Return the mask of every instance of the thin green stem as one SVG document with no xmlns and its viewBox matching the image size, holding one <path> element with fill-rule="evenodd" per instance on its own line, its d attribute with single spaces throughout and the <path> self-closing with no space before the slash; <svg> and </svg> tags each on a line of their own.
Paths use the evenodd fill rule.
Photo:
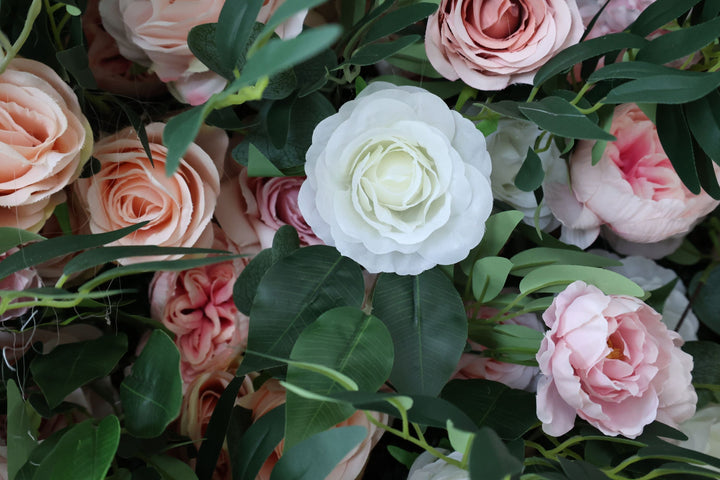
<svg viewBox="0 0 720 480">
<path fill-rule="evenodd" d="M 48 18 L 54 41 L 58 50 L 63 50 L 63 46 L 62 41 L 60 37 L 60 31 L 58 28 L 54 15 L 55 11 L 51 5 L 49 0 L 44 0 L 45 8 L 48 14 Z"/>
<path fill-rule="evenodd" d="M 644 443 L 632 440 L 620 438 L 599 436 L 575 436 L 561 443 L 556 447 L 548 451 L 548 454 L 554 455 L 576 444 L 586 441 L 591 440 L 610 441 L 640 447 L 647 446 Z"/>
<path fill-rule="evenodd" d="M 533 88 L 530 93 L 527 100 L 526 99 L 526 103 L 528 103 L 532 102 L 538 93 L 539 91 L 539 87 L 533 87 Z"/>
<path fill-rule="evenodd" d="M 572 101 L 570 101 L 571 104 L 576 106 L 584 96 L 587 91 L 591 88 L 593 84 L 589 83 L 586 83 L 580 90 Z"/>
<path fill-rule="evenodd" d="M 0 75 L 4 72 L 10 62 L 18 53 L 26 41 L 31 31 L 35 21 L 41 10 L 41 0 L 33 0 L 28 10 L 23 28 L 20 34 L 13 45 L 8 50 L 9 40 L 4 34 L 3 47 L 3 48 L 7 49 L 7 53 L 0 63 Z"/>
<path fill-rule="evenodd" d="M 600 102 L 599 102 L 594 105 L 593 106 L 586 109 L 585 109 L 575 106 L 577 110 L 581 113 L 585 115 L 587 115 L 594 112 L 598 110 L 604 106 L 604 103 Z"/>
</svg>

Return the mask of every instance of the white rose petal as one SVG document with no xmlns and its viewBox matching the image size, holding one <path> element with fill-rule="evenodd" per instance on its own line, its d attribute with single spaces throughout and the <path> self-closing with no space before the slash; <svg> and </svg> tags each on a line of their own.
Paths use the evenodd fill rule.
<svg viewBox="0 0 720 480">
<path fill-rule="evenodd" d="M 400 274 L 418 274 L 439 264 L 451 264 L 462 260 L 482 239 L 485 222 L 492 208 L 490 177 L 492 167 L 483 136 L 472 123 L 448 108 L 440 98 L 417 87 L 398 87 L 388 83 L 377 82 L 368 86 L 356 99 L 343 105 L 338 113 L 322 121 L 315 129 L 305 168 L 307 178 L 300 191 L 298 201 L 302 214 L 317 236 L 372 272 L 394 272 Z"/>
</svg>

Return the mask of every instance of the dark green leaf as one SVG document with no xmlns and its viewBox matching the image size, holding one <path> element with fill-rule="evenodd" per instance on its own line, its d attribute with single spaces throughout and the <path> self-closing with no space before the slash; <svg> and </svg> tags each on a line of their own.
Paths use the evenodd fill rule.
<svg viewBox="0 0 720 480">
<path fill-rule="evenodd" d="M 84 45 L 77 45 L 67 49 L 59 51 L 56 54 L 58 60 L 68 72 L 70 72 L 81 87 L 88 89 L 97 89 L 98 87 L 92 72 L 89 67 L 88 60 L 88 54 Z"/>
<path fill-rule="evenodd" d="M 373 301 L 373 312 L 388 328 L 393 340 L 395 351 L 395 362 L 389 380 L 400 393 L 415 393 L 433 396 L 438 394 L 455 369 L 467 339 L 467 318 L 462 300 L 450 281 L 440 269 L 432 269 L 415 276 L 401 276 L 393 274 L 381 274 L 377 281 Z"/>
<path fill-rule="evenodd" d="M 523 468 L 523 463 L 510 453 L 510 452 L 494 431 L 487 427 L 483 427 L 476 434 L 471 447 L 469 461 L 469 466 L 470 474 L 472 479 L 494 480 L 503 480 L 513 475 L 521 472 Z"/>
<path fill-rule="evenodd" d="M 716 89 L 703 98 L 684 105 L 684 112 L 688 125 L 693 136 L 706 155 L 712 159 L 716 164 L 720 165 L 720 94 Z"/>
<path fill-rule="evenodd" d="M 0 279 L 28 267 L 37 265 L 51 259 L 89 248 L 97 247 L 120 239 L 145 226 L 147 222 L 142 223 L 111 232 L 88 235 L 67 235 L 46 240 L 25 246 L 22 250 L 7 257 L 0 264 Z"/>
<path fill-rule="evenodd" d="M 615 137 L 609 134 L 583 114 L 578 111 L 576 107 L 571 104 L 566 100 L 559 97 L 547 97 L 537 102 L 534 102 L 519 106 L 524 115 L 535 123 L 541 128 L 554 134 L 569 138 L 586 139 L 592 139 L 614 141 Z"/>
<path fill-rule="evenodd" d="M 637 79 L 652 76 L 665 75 L 686 78 L 707 76 L 707 73 L 693 71 L 681 70 L 651 63 L 639 61 L 632 61 L 630 62 L 623 62 L 607 65 L 593 72 L 588 78 L 588 82 L 596 83 L 604 80 L 619 79 Z"/>
<path fill-rule="evenodd" d="M 419 455 L 419 452 L 411 452 L 394 445 L 388 445 L 387 448 L 389 454 L 396 460 L 400 463 L 404 465 L 407 469 L 411 469 L 412 465 Z"/>
<path fill-rule="evenodd" d="M 349 452 L 365 438 L 368 433 L 367 429 L 361 425 L 335 428 L 316 434 L 300 443 L 284 453 L 273 468 L 270 480 L 314 480 L 325 478 L 344 457 Z M 320 451 L 323 455 L 317 455 Z"/>
<path fill-rule="evenodd" d="M 295 341 L 303 329 L 326 311 L 337 306 L 361 306 L 364 296 L 364 283 L 359 266 L 350 260 L 341 256 L 334 248 L 325 246 L 310 246 L 298 250 L 275 263 L 265 274 L 260 282 L 251 310 L 248 340 L 248 350 L 288 359 Z M 276 365 L 275 361 L 246 355 L 238 373 L 254 371 Z"/>
<path fill-rule="evenodd" d="M 271 33 L 281 24 L 294 15 L 302 10 L 308 9 L 308 10 L 322 3 L 325 0 L 286 0 L 279 5 L 266 24 L 260 36 L 261 38 Z"/>
<path fill-rule="evenodd" d="M 167 123 L 163 131 L 163 144 L 167 147 L 166 162 L 165 167 L 167 177 L 173 175 L 179 166 L 182 157 L 189 146 L 195 139 L 205 118 L 208 114 L 211 108 L 209 102 L 204 105 L 191 108 L 171 118 Z"/>
<path fill-rule="evenodd" d="M 654 309 L 658 312 L 662 313 L 664 309 L 665 302 L 679 280 L 677 277 L 664 285 L 649 292 L 650 296 L 648 299 L 644 300 L 647 305 Z"/>
<path fill-rule="evenodd" d="M 231 62 L 222 61 L 215 42 L 217 27 L 216 23 L 198 25 L 192 28 L 188 34 L 187 41 L 188 47 L 195 57 L 211 70 L 229 80 L 234 79 L 233 70 L 234 66 L 228 64 Z"/>
<path fill-rule="evenodd" d="M 282 149 L 286 143 L 290 126 L 290 119 L 291 113 L 296 97 L 292 97 L 287 99 L 273 102 L 268 112 L 266 122 L 270 140 L 275 148 Z"/>
<path fill-rule="evenodd" d="M 272 100 L 279 100 L 287 98 L 297 86 L 297 79 L 293 69 L 289 69 L 273 75 L 270 79 L 267 86 L 264 90 L 262 96 L 263 99 Z"/>
<path fill-rule="evenodd" d="M 520 390 L 514 390 L 500 383 L 481 379 L 471 380 L 451 380 L 442 391 L 441 397 L 458 407 L 470 417 L 477 426 L 486 426 L 491 428 L 501 437 L 505 439 L 512 439 L 519 438 L 538 422 L 535 412 L 535 398 L 534 394 Z"/>
<path fill-rule="evenodd" d="M 588 59 L 616 51 L 631 48 L 642 48 L 648 41 L 637 35 L 622 32 L 603 36 L 582 42 L 567 48 L 563 50 L 543 65 L 535 75 L 533 82 L 535 86 L 539 86 L 555 75 L 566 72 L 576 64 L 584 61 Z"/>
<path fill-rule="evenodd" d="M 687 342 L 682 346 L 683 350 L 693 356 L 694 363 L 692 373 L 693 383 L 705 385 L 720 385 L 720 370 L 717 365 L 720 365 L 720 345 L 716 343 L 708 341 L 693 341 Z"/>
<path fill-rule="evenodd" d="M 532 147 L 529 147 L 524 161 L 515 178 L 515 186 L 521 190 L 527 192 L 531 192 L 540 187 L 544 179 L 545 174 L 541 160 Z"/>
<path fill-rule="evenodd" d="M 695 164 L 702 189 L 711 196 L 714 200 L 720 200 L 720 186 L 718 183 L 717 175 L 715 172 L 713 162 L 705 153 L 695 141 L 693 141 L 693 154 L 695 158 Z"/>
<path fill-rule="evenodd" d="M 257 419 L 245 432 L 237 443 L 228 442 L 229 451 L 232 464 L 233 480 L 254 480 L 266 460 L 284 437 L 285 411 L 285 406 L 281 405 Z"/>
<path fill-rule="evenodd" d="M 663 64 L 680 58 L 687 55 L 693 54 L 716 39 L 720 30 L 720 17 L 701 24 L 683 28 L 672 32 L 666 33 L 654 39 L 639 51 L 636 57 L 638 61 L 643 61 L 652 63 Z"/>
<path fill-rule="evenodd" d="M 526 120 L 525 115 L 520 111 L 519 107 L 522 105 L 526 105 L 526 102 L 507 100 L 501 100 L 503 101 L 475 104 L 476 106 L 485 107 L 496 113 L 500 114 L 504 116 L 522 120 Z"/>
<path fill-rule="evenodd" d="M 680 16 L 691 9 L 695 5 L 701 0 L 657 0 L 645 9 L 630 27 L 631 32 L 638 35 L 646 36 Z"/>
<path fill-rule="evenodd" d="M 637 452 L 637 456 L 641 458 L 659 458 L 673 460 L 683 460 L 694 463 L 698 461 L 715 467 L 720 469 L 720 458 L 715 457 L 667 443 L 650 445 L 641 449 Z"/>
<path fill-rule="evenodd" d="M 693 294 L 693 300 L 692 307 L 694 312 L 702 323 L 716 333 L 720 335 L 720 296 L 718 292 L 720 288 L 720 267 L 715 267 L 709 274 L 706 279 L 705 283 L 699 286 L 699 292 Z M 695 292 L 698 287 L 697 280 L 693 279 L 688 291 Z"/>
<path fill-rule="evenodd" d="M 488 256 L 494 256 L 498 254 L 508 240 L 514 230 L 524 217 L 523 212 L 515 210 L 500 212 L 489 217 L 485 225 L 485 234 L 481 242 L 477 247 L 473 248 L 467 258 L 461 262 L 463 272 L 468 276 L 477 258 Z"/>
<path fill-rule="evenodd" d="M 236 68 L 247 47 L 246 47 L 259 12 L 263 5 L 263 0 L 225 0 L 217 23 L 215 35 L 215 45 L 217 49 L 218 58 L 225 69 L 232 70 Z"/>
<path fill-rule="evenodd" d="M 706 0 L 703 2 L 703 6 L 701 19 L 704 21 L 710 20 L 710 19 L 714 18 L 720 14 L 720 1 L 716 0 Z"/>
<path fill-rule="evenodd" d="M 125 414 L 125 426 L 132 435 L 142 438 L 151 438 L 160 435 L 165 429 L 179 414 L 182 398 L 182 381 L 179 368 L 180 356 L 177 348 L 168 335 L 159 330 L 155 330 L 132 367 L 131 374 L 124 379 L 120 386 L 120 396 Z"/>
<path fill-rule="evenodd" d="M 0 227 L 0 253 L 4 253 L 11 249 L 24 243 L 36 240 L 45 240 L 45 238 L 41 235 L 24 230 L 12 227 Z"/>
<path fill-rule="evenodd" d="M 608 480 L 608 476 L 601 470 L 597 467 L 583 460 L 570 460 L 562 457 L 558 457 L 558 460 L 568 478 L 574 479 L 593 480 Z"/>
<path fill-rule="evenodd" d="M 18 472 L 25 463 L 33 450 L 37 445 L 37 434 L 40 418 L 29 405 L 24 402 L 21 394 L 14 380 L 10 379 L 7 383 L 7 457 L 7 472 L 9 476 L 9 480 L 13 480 Z"/>
<path fill-rule="evenodd" d="M 611 129 L 614 112 L 614 106 L 604 106 L 598 111 L 599 121 L 599 126 L 609 133 Z M 591 161 L 592 165 L 596 165 L 603 156 L 608 142 L 601 140 L 597 140 L 593 146 L 591 152 Z M 654 124 L 654 117 L 653 119 L 652 118 Z"/>
<path fill-rule="evenodd" d="M 295 342 L 290 358 L 294 361 L 306 362 L 326 366 L 353 379 L 361 390 L 374 392 L 388 379 L 393 363 L 393 345 L 391 336 L 384 324 L 374 316 L 367 314 L 355 307 L 338 307 L 323 313 L 317 320 L 306 327 Z M 328 402 L 322 402 L 301 397 L 293 392 L 287 392 L 287 413 L 285 433 L 285 449 L 291 448 L 298 443 L 345 420 L 355 412 L 354 408 Z M 323 395 L 345 390 L 341 385 L 326 376 L 289 364 L 286 381 L 309 391 Z"/>
<path fill-rule="evenodd" d="M 687 188 L 694 194 L 699 194 L 701 189 L 700 182 L 693 155 L 693 146 L 689 128 L 682 106 L 659 104 L 656 121 L 658 135 L 664 151 L 670 160 L 674 169 Z"/>
<path fill-rule="evenodd" d="M 720 71 L 701 75 L 656 75 L 639 78 L 620 85 L 609 92 L 604 101 L 609 104 L 636 103 L 678 104 L 690 102 L 704 97 L 720 85 Z"/>
<path fill-rule="evenodd" d="M 417 3 L 401 7 L 391 12 L 374 22 L 368 30 L 363 40 L 364 45 L 387 36 L 424 19 L 439 9 L 436 3 Z"/>
<path fill-rule="evenodd" d="M 402 50 L 420 39 L 420 35 L 407 35 L 391 41 L 368 44 L 358 49 L 345 64 L 363 66 L 372 65 Z"/>
<path fill-rule="evenodd" d="M 131 125 L 135 130 L 145 153 L 154 169 L 154 164 L 147 134 L 144 123 L 134 110 L 133 110 L 126 104 L 120 101 L 116 101 L 116 103 L 125 114 L 127 117 Z M 96 168 L 98 172 L 100 167 Z"/>
<path fill-rule="evenodd" d="M 187 462 L 181 460 L 167 455 L 153 455 L 148 458 L 148 462 L 161 476 L 162 480 L 197 480 L 197 477 Z"/>
<path fill-rule="evenodd" d="M 127 350 L 127 337 L 123 332 L 116 335 L 106 335 L 94 340 L 59 345 L 46 355 L 39 356 L 34 359 L 30 366 L 33 377 L 47 399 L 50 408 L 55 408 L 63 401 L 66 396 L 85 384 L 95 379 L 103 377 L 109 374 Z"/>
<path fill-rule="evenodd" d="M 297 78 L 298 92 L 298 97 L 303 97 L 319 89 L 327 83 L 328 77 L 328 72 L 337 66 L 337 59 L 333 51 L 329 49 L 325 49 L 315 56 L 295 66 L 294 71 Z"/>
<path fill-rule="evenodd" d="M 266 272 L 274 262 L 271 249 L 265 249 L 258 253 L 245 268 L 239 276 L 234 285 L 233 294 L 234 302 L 240 312 L 246 315 L 249 315 L 256 292 L 262 278 Z"/>
</svg>

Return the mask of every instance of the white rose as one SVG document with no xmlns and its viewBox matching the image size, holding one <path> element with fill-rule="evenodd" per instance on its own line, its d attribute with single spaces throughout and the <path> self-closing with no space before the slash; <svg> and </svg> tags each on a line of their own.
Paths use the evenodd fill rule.
<svg viewBox="0 0 720 480">
<path fill-rule="evenodd" d="M 462 260 L 483 237 L 485 222 L 491 212 L 492 198 L 490 183 L 491 163 L 483 136 L 470 121 L 451 109 L 438 97 L 417 87 L 398 87 L 388 83 L 377 82 L 368 86 L 355 100 L 345 103 L 338 113 L 327 118 L 316 127 L 305 167 L 307 178 L 299 193 L 299 207 L 305 219 L 318 237 L 372 272 L 394 272 L 400 274 L 418 274 L 439 264 L 451 264 Z"/>
<path fill-rule="evenodd" d="M 655 290 L 673 281 L 678 276 L 674 271 L 660 266 L 652 260 L 641 256 L 630 256 L 623 258 L 609 252 L 597 249 L 588 252 L 619 260 L 624 264 L 621 266 L 608 268 L 630 279 L 647 291 Z M 671 330 L 675 329 L 689 303 L 686 294 L 686 288 L 679 279 L 666 299 L 662 313 L 662 321 Z M 691 309 L 686 315 L 678 332 L 685 341 L 692 341 L 697 340 L 697 333 L 699 326 L 699 322 Z"/>
<path fill-rule="evenodd" d="M 699 410 L 698 410 L 694 416 L 680 425 L 679 429 L 688 436 L 688 440 L 679 443 L 680 446 L 716 457 L 720 457 L 720 405 L 716 404 L 711 404 Z"/>
<path fill-rule="evenodd" d="M 469 472 L 459 468 L 433 456 L 428 452 L 423 452 L 414 462 L 408 476 L 408 480 L 470 480 Z M 463 456 L 461 452 L 453 452 L 447 456 L 453 459 L 461 461 Z"/>
<path fill-rule="evenodd" d="M 487 138 L 488 151 L 492 160 L 492 174 L 491 178 L 493 197 L 521 211 L 525 214 L 524 222 L 529 225 L 534 225 L 534 217 L 538 204 L 533 192 L 525 192 L 515 186 L 515 179 L 527 156 L 528 148 L 533 147 L 541 131 L 536 125 L 530 122 L 509 118 L 499 119 L 498 129 Z M 555 143 L 551 142 L 548 149 L 539 153 L 543 169 L 548 177 L 567 177 L 567 166 L 564 160 L 560 158 L 561 154 Z M 549 207 L 542 202 L 539 213 L 538 225 L 541 229 L 549 231 L 554 229 L 560 225 L 559 221 L 554 217 Z M 547 135 L 541 145 L 544 146 L 548 138 Z"/>
</svg>

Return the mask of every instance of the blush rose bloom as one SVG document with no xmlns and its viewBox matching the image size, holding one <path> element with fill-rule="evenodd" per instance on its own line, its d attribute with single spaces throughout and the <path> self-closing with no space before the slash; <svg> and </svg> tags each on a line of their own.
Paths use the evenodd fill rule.
<svg viewBox="0 0 720 480">
<path fill-rule="evenodd" d="M 370 423 L 363 411 L 358 410 L 346 420 L 337 424 L 336 427 L 353 426 L 363 426 L 368 430 L 368 434 L 364 440 L 350 451 L 324 480 L 334 480 L 355 479 L 363 470 L 371 450 L 379 440 L 384 431 Z M 285 403 L 285 390 L 276 379 L 269 379 L 256 392 L 241 399 L 239 403 L 244 408 L 252 410 L 252 421 L 256 420 L 275 408 Z M 284 440 L 282 440 L 267 459 L 257 476 L 255 480 L 268 480 L 275 465 L 281 456 L 284 446 Z M 379 421 L 387 424 L 390 418 L 387 414 L 371 412 L 372 416 Z"/>
<path fill-rule="evenodd" d="M 290 225 L 296 229 L 301 243 L 303 246 L 322 244 L 307 224 L 298 207 L 298 196 L 301 186 L 306 180 L 302 177 L 275 177 L 271 178 L 249 177 L 244 167 L 238 175 L 223 182 L 215 213 L 216 219 L 232 240 L 240 246 L 252 246 L 259 242 L 259 247 L 263 249 L 271 247 L 275 232 L 283 225 Z"/>
<path fill-rule="evenodd" d="M 500 90 L 514 83 L 532 84 L 533 78 L 538 69 L 562 49 L 577 43 L 581 38 L 584 28 L 575 0 L 441 0 L 438 12 L 429 17 L 426 33 L 425 45 L 428 58 L 437 71 L 449 80 L 461 80 L 472 87 L 482 90 Z"/>
<path fill-rule="evenodd" d="M 691 383 L 692 357 L 679 348 L 684 343 L 677 333 L 669 330 L 661 321 L 661 316 L 637 298 L 617 295 L 605 295 L 596 287 L 577 280 L 558 295 L 542 317 L 550 329 L 545 335 L 537 356 L 541 374 L 537 396 L 537 416 L 543 423 L 543 431 L 552 436 L 563 435 L 573 428 L 576 414 L 607 435 L 634 438 L 642 433 L 644 426 L 656 420 L 674 427 L 694 414 L 697 397 Z"/>
<path fill-rule="evenodd" d="M 177 171 L 169 179 L 165 174 L 166 147 L 162 145 L 163 123 L 153 123 L 146 127 L 149 145 L 153 156 L 154 167 L 146 155 L 135 131 L 129 127 L 98 142 L 93 155 L 100 163 L 100 170 L 90 178 L 79 179 L 75 184 L 75 196 L 89 216 L 89 226 L 92 233 L 108 232 L 147 221 L 147 225 L 111 245 L 152 245 L 186 247 L 209 247 L 212 242 L 212 230 L 210 224 L 219 191 L 219 173 L 212 157 L 223 159 L 228 140 L 223 131 L 214 136 L 213 156 L 197 144 L 192 143 L 180 161 Z M 123 265 L 143 261 L 179 258 L 174 256 L 122 258 L 117 261 Z"/>
<path fill-rule="evenodd" d="M 402 275 L 417 274 L 438 264 L 452 264 L 463 259 L 483 238 L 485 222 L 493 208 L 490 184 L 491 163 L 482 133 L 458 113 L 449 109 L 439 97 L 417 87 L 399 87 L 383 82 L 369 84 L 355 100 L 345 103 L 337 113 L 320 122 L 314 132 L 305 167 L 307 179 L 301 187 L 298 202 L 304 218 L 318 237 L 373 273 L 394 272 Z"/>
<path fill-rule="evenodd" d="M 0 160 L 0 226 L 21 228 L 35 232 L 39 231 L 56 206 L 66 200 L 62 189 L 78 177 L 92 149 L 93 137 L 88 121 L 81 111 L 75 94 L 50 67 L 34 60 L 14 58 L 0 77 Z"/>
<path fill-rule="evenodd" d="M 570 159 L 570 185 L 557 182 L 545 186 L 546 200 L 553 213 L 563 225 L 561 240 L 585 248 L 596 239 L 602 226 L 606 226 L 612 235 L 626 242 L 653 244 L 683 235 L 691 229 L 697 221 L 710 212 L 720 203 L 703 191 L 698 195 L 692 194 L 683 184 L 663 150 L 655 126 L 635 104 L 624 104 L 615 109 L 610 131 L 618 140 L 608 143 L 597 165 L 592 165 L 591 151 L 594 141 L 579 141 Z M 620 245 L 620 253 L 632 253 Z"/>
</svg>

